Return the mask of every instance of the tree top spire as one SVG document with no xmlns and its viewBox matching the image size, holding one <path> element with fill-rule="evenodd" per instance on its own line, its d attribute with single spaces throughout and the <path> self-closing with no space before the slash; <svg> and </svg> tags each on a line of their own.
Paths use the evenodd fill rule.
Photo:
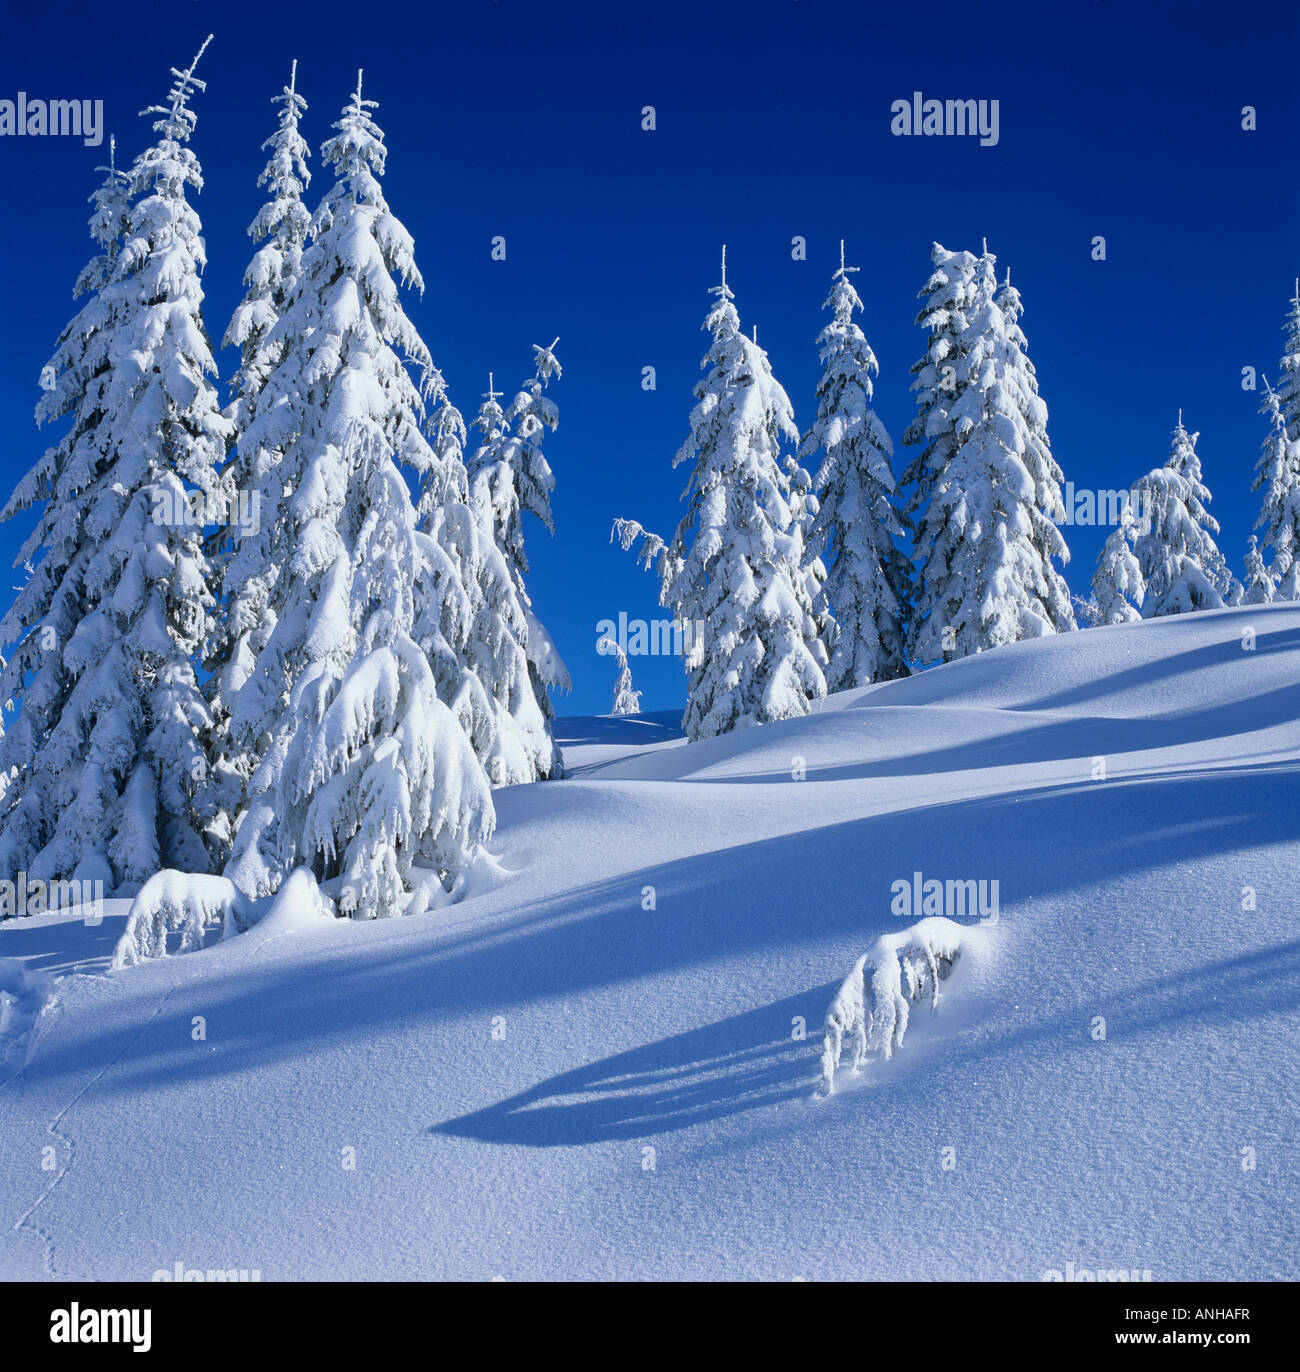
<svg viewBox="0 0 1300 1372">
<path fill-rule="evenodd" d="M 841 279 L 852 273 L 861 270 L 856 267 L 846 267 L 845 262 L 845 243 L 842 238 L 840 241 L 840 265 L 833 278 L 835 280 Z"/>
<path fill-rule="evenodd" d="M 721 285 L 710 288 L 710 293 L 718 295 L 724 299 L 733 299 L 734 295 L 727 285 L 726 276 L 726 245 L 723 243 L 721 257 Z"/>
<path fill-rule="evenodd" d="M 368 99 L 363 99 L 363 68 L 358 68 L 356 88 L 347 111 L 347 114 L 353 117 L 363 117 L 367 108 L 378 108 L 379 102 Z"/>
<path fill-rule="evenodd" d="M 171 67 L 173 83 L 168 95 L 169 104 L 150 106 L 141 111 L 142 115 L 159 114 L 167 117 L 154 125 L 154 129 L 180 142 L 187 141 L 196 121 L 193 112 L 188 109 L 188 100 L 193 91 L 206 91 L 206 82 L 193 74 L 206 49 L 212 41 L 214 35 L 208 34 L 186 70 Z"/>
</svg>

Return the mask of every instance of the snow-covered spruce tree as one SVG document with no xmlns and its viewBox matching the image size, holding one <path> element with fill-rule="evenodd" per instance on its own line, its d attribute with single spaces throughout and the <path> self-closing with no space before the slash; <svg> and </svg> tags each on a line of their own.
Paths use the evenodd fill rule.
<svg viewBox="0 0 1300 1372">
<path fill-rule="evenodd" d="M 1096 623 L 1103 626 L 1136 621 L 1141 618 L 1140 612 L 1145 593 L 1145 585 L 1134 547 L 1139 531 L 1130 505 L 1126 501 L 1121 504 L 1119 522 L 1104 543 L 1091 583 L 1096 606 Z"/>
<path fill-rule="evenodd" d="M 553 738 L 554 713 L 549 691 L 572 689 L 571 677 L 548 631 L 535 613 L 525 585 L 530 567 L 525 547 L 523 513 L 532 513 L 552 535 L 555 524 L 550 502 L 556 479 L 542 451 L 543 440 L 558 424 L 558 408 L 544 393 L 549 380 L 562 374 L 553 350 L 559 339 L 548 347 L 534 345 L 535 375 L 522 386 L 500 420 L 500 433 L 484 434 L 485 440 L 468 464 L 475 505 L 490 512 L 496 542 L 505 559 L 526 622 L 524 645 L 535 700 L 544 717 L 550 756 L 538 759 L 536 777 L 543 778 L 561 775 L 563 762 Z"/>
<path fill-rule="evenodd" d="M 606 637 L 597 645 L 598 651 L 604 655 L 612 655 L 616 657 L 619 672 L 615 687 L 613 703 L 610 713 L 616 716 L 636 715 L 640 712 L 641 692 L 634 690 L 632 676 L 626 654 L 616 640 Z"/>
<path fill-rule="evenodd" d="M 1293 434 L 1284 407 L 1285 394 L 1274 391 L 1266 382 L 1262 410 L 1270 418 L 1270 427 L 1256 471 L 1252 490 L 1263 491 L 1261 511 L 1254 527 L 1264 529 L 1263 545 L 1271 554 L 1269 569 L 1277 600 L 1300 601 L 1300 412 L 1296 415 Z M 1297 397 L 1300 410 L 1300 371 L 1290 377 L 1284 372 L 1283 390 Z M 1293 339 L 1300 350 L 1300 322 L 1293 313 Z M 1299 350 L 1295 359 L 1300 368 Z M 1288 355 L 1293 340 L 1288 339 Z"/>
<path fill-rule="evenodd" d="M 1033 500 L 1028 504 L 1029 540 L 1037 554 L 1043 582 L 1037 592 L 1055 633 L 1071 632 L 1077 628 L 1070 589 L 1053 562 L 1068 563 L 1070 555 L 1059 524 L 1064 520 L 1063 472 L 1052 453 L 1047 430 L 1048 410 L 1040 395 L 1036 370 L 1028 355 L 1028 343 L 1019 322 L 1024 310 L 1018 290 L 1012 286 L 1009 269 L 1002 287 L 997 291 L 996 302 L 1004 318 L 1009 353 L 1004 381 L 1024 422 L 1023 449 L 1019 455 L 1034 484 Z M 995 258 L 985 252 L 991 270 Z"/>
<path fill-rule="evenodd" d="M 100 469 L 103 459 L 96 446 L 96 432 L 103 418 L 114 316 L 110 300 L 103 296 L 126 230 L 129 195 L 128 177 L 115 168 L 115 140 L 110 139 L 110 163 L 104 181 L 92 196 L 91 234 L 98 250 L 76 280 L 74 297 L 89 297 L 59 337 L 55 354 L 42 372 L 43 395 L 35 413 L 41 425 L 71 415 L 71 426 L 58 443 L 48 449 L 17 487 L 0 515 L 6 520 L 43 502 L 36 525 L 15 560 L 28 568 L 28 578 L 0 626 L 0 637 L 16 646 L 0 674 L 0 699 L 18 701 L 21 713 L 0 742 L 0 773 L 7 785 L 0 803 L 0 878 L 13 880 L 44 849 L 62 807 L 56 801 L 65 765 L 47 746 L 79 677 L 64 660 L 64 647 L 94 603 L 85 587 L 85 571 L 95 546 L 82 538 L 91 499 L 86 476 Z M 93 846 L 83 868 L 73 864 L 72 874 L 109 880 L 112 871 Z M 63 874 L 66 859 L 47 874 Z M 70 813 L 65 828 L 76 830 Z"/>
<path fill-rule="evenodd" d="M 82 278 L 82 289 L 99 289 L 66 332 L 45 374 L 50 386 L 37 411 L 41 421 L 72 415 L 72 427 L 18 488 L 6 512 L 47 503 L 21 558 L 41 557 L 5 623 L 3 637 L 20 642 L 1 693 L 19 698 L 23 714 L 6 742 L 7 762 L 19 768 L 0 840 L 0 866 L 7 877 L 25 868 L 30 878 L 100 880 L 118 892 L 135 888 L 162 865 L 207 871 L 214 815 L 204 749 L 210 721 L 193 665 L 208 628 L 212 604 L 198 514 L 214 493 L 228 429 L 213 382 L 215 368 L 201 316 L 204 247 L 187 192 L 203 185 L 198 160 L 188 145 L 196 122 L 188 100 L 205 84 L 193 75 L 203 48 L 186 71 L 176 70 L 166 105 L 147 108 L 157 139 L 133 164 L 123 187 L 112 174 L 97 198 L 95 233 L 102 252 Z"/>
<path fill-rule="evenodd" d="M 482 439 L 470 462 L 479 475 L 471 484 L 462 455 L 466 432 L 459 412 L 445 400 L 435 417 L 433 447 L 442 459 L 423 485 L 419 510 L 421 530 L 431 539 L 428 570 L 415 636 L 430 658 L 441 699 L 450 705 L 494 785 L 519 784 L 548 775 L 554 766 L 555 747 L 547 716 L 538 701 L 525 649 L 528 627 L 526 604 L 498 543 L 490 492 L 500 450 L 509 435 L 492 380 L 474 426 Z"/>
<path fill-rule="evenodd" d="M 644 537 L 641 559 L 648 568 L 659 560 L 660 602 L 689 633 L 684 665 L 688 675 L 688 700 L 682 726 L 690 739 L 706 738 L 754 724 L 805 715 L 827 691 L 817 652 L 817 628 L 805 578 L 803 539 L 792 509 L 789 481 L 780 463 L 782 440 L 798 443 L 791 404 L 760 347 L 741 333 L 733 293 L 726 283 L 724 248 L 721 284 L 709 292 L 716 297 L 703 325 L 713 341 L 701 365 L 707 373 L 693 389 L 698 401 L 691 414 L 691 434 L 674 459 L 674 465 L 692 464 L 684 496 L 687 508 L 670 545 L 628 519 L 613 526 L 625 550 Z"/>
<path fill-rule="evenodd" d="M 208 696 L 214 717 L 214 769 L 224 812 L 233 818 L 242 803 L 244 788 L 260 757 L 261 737 L 230 731 L 229 704 L 250 674 L 276 623 L 276 607 L 271 601 L 271 588 L 285 552 L 283 520 L 261 523 L 261 501 L 280 454 L 246 438 L 267 380 L 284 357 L 285 335 L 272 333 L 295 289 L 312 216 L 302 198 L 310 179 L 308 146 L 299 131 L 299 120 L 308 105 L 296 89 L 296 61 L 292 62 L 290 82 L 272 102 L 280 106 L 276 130 L 262 146 L 270 155 L 257 183 L 269 195 L 247 230 L 257 247 L 244 276 L 245 293 L 227 328 L 223 345 L 240 349 L 240 362 L 232 381 L 233 396 L 227 412 L 234 424 L 234 454 L 222 474 L 222 492 L 229 514 L 213 552 L 214 574 L 222 593 L 218 627 L 208 654 Z"/>
<path fill-rule="evenodd" d="M 950 254 L 936 245 L 935 270 L 924 292 L 929 298 L 919 321 L 931 330 L 931 347 L 915 370 L 919 413 L 904 441 L 926 444 L 904 479 L 917 484 L 912 509 L 925 509 L 918 525 L 919 591 L 911 625 L 911 656 L 917 661 L 950 660 L 1007 643 L 1075 628 L 1069 591 L 1053 564 L 1069 556 L 1055 519 L 1063 516 L 1060 475 L 1046 440 L 1046 413 L 1018 326 L 1019 296 L 1007 286 L 1002 301 L 997 300 L 993 255 Z"/>
<path fill-rule="evenodd" d="M 900 547 L 911 533 L 905 516 L 896 506 L 896 489 L 891 467 L 893 442 L 871 405 L 878 366 L 875 355 L 852 315 L 864 307 L 848 276 L 859 269 L 845 266 L 841 241 L 841 264 L 824 305 L 834 316 L 818 336 L 823 373 L 817 388 L 818 416 L 803 438 L 801 456 L 823 455 L 814 483 L 820 508 L 810 533 L 810 553 L 829 566 L 823 591 L 836 619 L 826 685 L 832 692 L 907 675 L 904 648 L 905 622 L 911 591 L 911 563 Z"/>
<path fill-rule="evenodd" d="M 1133 490 L 1143 517 L 1133 545 L 1145 590 L 1141 611 L 1144 619 L 1188 611 L 1223 607 L 1235 582 L 1213 538 L 1220 528 L 1206 508 L 1211 496 L 1202 479 L 1201 463 L 1194 446 L 1199 435 L 1185 430 L 1180 413 L 1167 463 L 1142 477 Z"/>
<path fill-rule="evenodd" d="M 387 154 L 358 75 L 358 87 L 321 154 L 338 178 L 315 214 L 296 289 L 267 341 L 286 352 L 267 382 L 245 438 L 281 455 L 273 477 L 281 496 L 268 517 L 286 521 L 288 554 L 276 570 L 271 599 L 278 609 L 275 627 L 232 705 L 232 722 L 266 720 L 264 757 L 252 776 L 227 875 L 249 896 L 266 895 L 298 866 L 307 867 L 345 915 L 366 918 L 398 914 L 455 897 L 494 823 L 490 789 L 468 739 L 437 691 L 429 660 L 412 635 L 431 540 L 417 531 L 416 513 L 398 459 L 423 476 L 439 459 L 422 432 L 431 360 L 403 308 L 396 281 L 421 288 L 410 235 L 388 208 L 380 183 Z"/>
<path fill-rule="evenodd" d="M 1284 327 L 1286 337 L 1280 363 L 1280 374 L 1277 391 L 1277 398 L 1289 442 L 1300 442 L 1300 279 L 1297 279 Z M 1269 412 L 1269 403 L 1266 396 L 1264 403 L 1265 412 Z"/>
<path fill-rule="evenodd" d="M 820 511 L 820 503 L 813 489 L 812 477 L 793 454 L 785 458 L 783 465 L 789 483 L 792 523 L 798 529 L 803 553 L 802 571 L 809 602 L 812 606 L 814 636 L 808 643 L 824 676 L 830 661 L 830 645 L 835 642 L 839 631 L 825 588 L 827 568 L 811 541 Z"/>
<path fill-rule="evenodd" d="M 1248 537 L 1248 548 L 1245 561 L 1245 575 L 1241 600 L 1242 604 L 1251 605 L 1271 603 L 1276 597 L 1276 583 L 1270 570 L 1266 567 L 1259 549 L 1257 536 L 1253 534 Z"/>
</svg>

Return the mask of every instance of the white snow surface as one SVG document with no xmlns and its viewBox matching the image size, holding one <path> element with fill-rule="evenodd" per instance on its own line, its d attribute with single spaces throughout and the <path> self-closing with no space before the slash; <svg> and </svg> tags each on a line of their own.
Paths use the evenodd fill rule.
<svg viewBox="0 0 1300 1372">
<path fill-rule="evenodd" d="M 503 884 L 446 911 L 367 923 L 283 917 L 198 951 L 107 972 L 128 902 L 111 902 L 100 925 L 62 913 L 11 921 L 0 931 L 0 987 L 7 995 L 0 1055 L 0 1277 L 142 1279 L 174 1267 L 257 1270 L 263 1279 L 1038 1278 L 1066 1267 L 1149 1270 L 1154 1280 L 1297 1277 L 1300 990 L 1300 605 L 1277 604 L 1185 615 L 1014 644 L 908 679 L 834 696 L 812 715 L 687 745 L 667 715 L 559 722 L 567 779 L 497 791 Z M 961 984 L 936 1014 L 915 1006 L 905 1049 L 817 1096 L 823 1014 L 851 966 L 878 939 L 912 923 L 890 913 L 891 882 L 924 877 L 999 880 L 999 916 L 963 954 Z"/>
</svg>

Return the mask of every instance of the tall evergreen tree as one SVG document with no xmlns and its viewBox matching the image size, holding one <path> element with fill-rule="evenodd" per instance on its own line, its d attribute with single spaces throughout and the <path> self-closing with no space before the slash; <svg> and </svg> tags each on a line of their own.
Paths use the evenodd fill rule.
<svg viewBox="0 0 1300 1372">
<path fill-rule="evenodd" d="M 534 697 L 544 717 L 549 745 L 549 757 L 538 760 L 538 777 L 559 776 L 563 766 L 561 754 L 553 739 L 554 712 L 549 690 L 571 690 L 571 677 L 547 629 L 536 614 L 525 585 L 530 566 L 524 542 L 523 515 L 531 512 L 552 535 L 555 527 L 550 498 L 555 486 L 554 474 L 542 451 L 543 439 L 558 426 L 558 408 L 544 393 L 551 378 L 561 376 L 561 367 L 553 351 L 558 339 L 549 347 L 534 345 L 535 375 L 522 386 L 501 419 L 501 435 L 482 444 L 470 462 L 470 477 L 479 509 L 489 510 L 497 544 L 504 555 L 526 623 L 525 647 Z"/>
<path fill-rule="evenodd" d="M 187 191 L 202 189 L 200 165 L 189 145 L 196 121 L 189 98 L 205 84 L 193 74 L 207 42 L 186 71 L 175 69 L 167 103 L 147 109 L 157 139 L 134 163 L 123 185 L 111 174 L 97 198 L 95 234 L 102 250 L 80 284 L 97 292 L 65 332 L 46 373 L 50 385 L 37 418 L 72 416 L 72 427 L 15 492 L 7 513 L 47 502 L 36 532 L 21 556 L 43 555 L 5 623 L 4 637 L 22 640 L 10 666 L 6 690 L 20 697 L 25 718 L 6 740 L 6 760 L 19 767 L 0 841 L 0 866 L 7 876 L 24 868 L 32 878 L 104 880 L 110 889 L 129 890 L 164 865 L 207 871 L 214 815 L 203 740 L 211 722 L 193 667 L 212 609 L 198 515 L 214 492 L 228 428 L 213 383 L 215 367 L 201 318 L 203 243 Z"/>
<path fill-rule="evenodd" d="M 1251 605 L 1271 603 L 1276 597 L 1276 583 L 1269 569 L 1266 567 L 1259 549 L 1257 537 L 1253 534 L 1248 537 L 1248 549 L 1245 562 L 1245 576 L 1241 600 L 1242 604 Z"/>
<path fill-rule="evenodd" d="M 1235 582 L 1213 538 L 1220 528 L 1206 508 L 1211 497 L 1202 479 L 1201 461 L 1194 448 L 1199 435 L 1185 430 L 1180 413 L 1167 464 L 1150 472 L 1133 488 L 1144 517 L 1133 546 L 1145 590 L 1141 610 L 1143 619 L 1208 608 L 1222 608 Z"/>
<path fill-rule="evenodd" d="M 1300 395 L 1300 374 L 1287 375 L 1285 357 L 1283 363 L 1284 388 L 1276 393 L 1266 382 L 1262 410 L 1270 418 L 1270 427 L 1256 471 L 1252 489 L 1263 492 L 1261 512 L 1254 527 L 1264 529 L 1263 546 L 1272 555 L 1268 571 L 1275 586 L 1275 598 L 1287 601 L 1300 600 L 1300 411 L 1290 424 L 1283 404 L 1288 390 L 1293 395 Z M 1293 329 L 1296 344 L 1300 348 L 1300 322 Z"/>
<path fill-rule="evenodd" d="M 1120 521 L 1105 541 L 1092 580 L 1092 585 L 1096 607 L 1096 622 L 1102 626 L 1131 622 L 1141 619 L 1140 612 L 1146 589 L 1134 548 L 1139 529 L 1127 501 L 1120 508 Z"/>
<path fill-rule="evenodd" d="M 288 554 L 277 569 L 272 592 L 277 622 L 251 674 L 232 702 L 232 721 L 265 721 L 263 759 L 253 774 L 227 874 L 249 895 L 273 890 L 292 868 L 306 865 L 336 898 L 341 913 L 363 918 L 391 915 L 456 896 L 494 823 L 488 782 L 461 727 L 438 695 L 428 657 L 414 639 L 419 588 L 427 572 L 430 541 L 418 531 L 416 512 L 398 460 L 424 476 L 441 459 L 421 430 L 434 373 L 427 349 L 401 305 L 397 282 L 422 288 L 410 235 L 388 208 L 380 183 L 387 152 L 358 75 L 357 89 L 321 154 L 338 178 L 316 213 L 296 289 L 267 343 L 284 346 L 284 358 L 267 381 L 246 439 L 281 454 L 273 479 L 280 498 L 270 518 L 285 521 Z"/>
<path fill-rule="evenodd" d="M 417 638 L 431 659 L 441 698 L 451 706 L 495 786 L 530 782 L 549 775 L 555 764 L 555 745 L 546 711 L 539 701 L 526 650 L 528 623 L 526 596 L 498 545 L 492 498 L 493 478 L 508 469 L 500 466 L 502 448 L 510 438 L 506 418 L 490 376 L 489 390 L 473 426 L 481 439 L 468 465 L 479 475 L 471 482 L 460 456 L 465 433 L 459 414 L 444 406 L 433 445 L 446 457 L 421 495 L 421 527 L 434 542 Z"/>
<path fill-rule="evenodd" d="M 15 564 L 29 567 L 29 576 L 0 626 L 0 637 L 15 646 L 0 675 L 0 699 L 18 701 L 22 710 L 0 743 L 0 772 L 7 784 L 0 802 L 0 873 L 7 880 L 30 866 L 59 827 L 55 817 L 78 798 L 76 789 L 59 803 L 64 772 L 76 757 L 55 757 L 47 746 L 82 672 L 65 661 L 65 647 L 98 598 L 86 588 L 86 571 L 95 547 L 83 534 L 92 495 L 86 481 L 106 463 L 98 432 L 105 415 L 112 332 L 116 322 L 111 298 L 105 295 L 128 224 L 129 178 L 115 167 L 115 140 L 110 139 L 110 164 L 92 197 L 91 234 L 98 250 L 77 278 L 73 297 L 87 299 L 59 337 L 55 353 L 41 373 L 43 395 L 35 410 L 38 425 L 71 416 L 70 428 L 29 471 L 0 513 L 5 520 L 42 504 L 36 525 L 20 550 Z M 67 872 L 68 860 L 53 852 L 54 867 L 38 867 L 37 875 L 69 875 L 112 881 L 112 872 L 102 847 L 91 846 Z M 95 797 L 88 793 L 83 803 L 101 828 Z M 77 825 L 71 813 L 64 825 L 64 846 Z"/>
<path fill-rule="evenodd" d="M 632 521 L 616 520 L 615 528 L 626 550 L 644 536 L 642 559 L 647 568 L 659 560 L 660 601 L 681 625 L 699 625 L 687 649 L 688 701 L 682 726 L 690 739 L 707 738 L 753 724 L 805 715 L 827 691 L 817 656 L 817 629 L 805 579 L 801 531 L 792 511 L 789 481 L 780 464 L 782 441 L 799 442 L 789 398 L 772 374 L 766 353 L 741 332 L 733 294 L 726 281 L 724 248 L 721 284 L 710 291 L 716 298 L 703 326 L 712 336 L 691 417 L 691 434 L 674 459 L 674 466 L 690 463 L 692 468 L 684 496 L 688 506 L 670 545 Z"/>
<path fill-rule="evenodd" d="M 284 357 L 286 339 L 274 330 L 296 288 L 312 215 L 302 199 L 310 180 L 308 146 L 298 130 L 307 102 L 296 90 L 296 61 L 292 63 L 290 81 L 271 102 L 280 106 L 276 130 L 262 146 L 270 155 L 257 183 L 269 195 L 247 230 L 257 247 L 244 277 L 245 293 L 227 328 L 223 345 L 240 349 L 240 363 L 232 382 L 233 398 L 227 412 L 234 423 L 235 452 L 222 475 L 224 499 L 230 512 L 214 553 L 215 572 L 222 590 L 222 612 L 207 664 L 211 673 L 208 690 L 217 735 L 214 764 L 219 778 L 223 811 L 237 815 L 245 787 L 259 759 L 261 739 L 246 729 L 237 735 L 230 731 L 229 704 L 246 680 L 276 624 L 276 607 L 271 601 L 271 586 L 286 553 L 283 521 L 260 522 L 262 497 L 275 495 L 274 484 L 280 453 L 246 438 L 267 380 Z"/>
<path fill-rule="evenodd" d="M 911 626 L 911 655 L 918 661 L 948 660 L 1016 641 L 1074 628 L 1069 591 L 1051 563 L 1068 555 L 1053 517 L 1061 516 L 1059 473 L 1046 442 L 1046 416 L 1018 326 L 1019 300 L 1014 291 L 997 303 L 993 255 L 952 254 L 935 245 L 935 271 L 923 292 L 929 299 L 918 320 L 931 331 L 930 349 L 914 369 L 919 412 L 904 441 L 925 445 L 904 479 L 917 484 L 911 508 L 925 510 L 918 526 L 919 593 Z"/>
<path fill-rule="evenodd" d="M 841 263 L 824 306 L 834 314 L 817 339 L 824 371 L 817 388 L 818 413 L 802 441 L 801 456 L 823 455 L 814 482 L 820 507 L 810 535 L 811 551 L 829 565 L 824 591 L 835 617 L 826 687 L 832 692 L 907 675 L 904 640 L 911 575 L 911 562 L 900 547 L 910 534 L 907 518 L 896 506 L 897 494 L 891 467 L 893 442 L 871 405 L 878 360 L 853 315 L 864 307 L 849 277 L 859 269 L 845 266 L 841 241 Z"/>
<path fill-rule="evenodd" d="M 1284 327 L 1285 341 L 1280 363 L 1280 374 L 1277 391 L 1277 402 L 1282 414 L 1288 440 L 1293 443 L 1300 442 L 1300 279 L 1297 279 Z M 1269 413 L 1269 403 L 1266 396 L 1264 403 L 1265 412 Z"/>
<path fill-rule="evenodd" d="M 616 640 L 607 637 L 598 644 L 598 651 L 605 655 L 611 655 L 616 657 L 618 672 L 613 701 L 610 713 L 615 716 L 635 715 L 640 712 L 641 693 L 634 689 L 632 676 L 626 653 Z"/>
<path fill-rule="evenodd" d="M 795 455 L 788 455 L 783 463 L 790 490 L 790 507 L 793 524 L 798 530 L 803 554 L 802 573 L 809 602 L 812 606 L 814 636 L 809 639 L 809 645 L 824 676 L 830 661 L 830 646 L 838 636 L 838 626 L 825 590 L 827 568 L 812 540 L 820 512 L 820 503 L 814 489 L 811 475 L 800 463 Z"/>
<path fill-rule="evenodd" d="M 1033 498 L 1027 504 L 1029 539 L 1037 555 L 1041 573 L 1040 601 L 1055 633 L 1071 632 L 1077 627 L 1069 587 L 1053 562 L 1068 563 L 1070 554 L 1059 525 L 1065 516 L 1062 486 L 1063 472 L 1052 453 L 1047 430 L 1048 410 L 1040 395 L 1036 370 L 1028 355 L 1028 344 L 1020 322 L 1024 309 L 1018 290 L 1012 286 L 1009 269 L 1004 284 L 995 297 L 1004 319 L 1008 349 L 1004 379 L 1014 405 L 1023 419 L 1023 448 L 1019 455 L 1034 484 Z M 994 259 L 986 253 L 991 270 Z"/>
</svg>

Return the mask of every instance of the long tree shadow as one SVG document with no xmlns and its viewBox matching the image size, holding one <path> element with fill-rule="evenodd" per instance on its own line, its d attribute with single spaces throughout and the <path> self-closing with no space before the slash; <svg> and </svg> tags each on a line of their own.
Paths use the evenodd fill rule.
<svg viewBox="0 0 1300 1372">
<path fill-rule="evenodd" d="M 467 1137 L 487 1142 L 549 1147 L 632 1138 L 682 1129 L 710 1120 L 806 1096 L 810 1085 L 810 1048 L 834 984 L 827 985 L 693 1030 L 654 1041 L 554 1077 L 486 1109 L 432 1126 L 429 1133 Z M 793 1041 L 790 1026 L 796 1015 L 810 1025 L 811 1040 Z"/>
<path fill-rule="evenodd" d="M 546 1148 L 649 1137 L 811 1096 L 818 1078 L 821 1016 L 836 983 L 828 983 L 800 995 L 684 1033 L 648 1043 L 547 1080 L 490 1107 L 430 1126 L 429 1134 L 469 1138 L 488 1143 Z M 1235 1025 L 1300 1009 L 1300 940 L 1222 960 L 1188 971 L 1147 980 L 1118 995 L 1094 996 L 1014 1026 L 963 1025 L 935 1053 L 908 1057 L 909 1043 L 891 1063 L 870 1068 L 882 1090 L 901 1072 L 941 1072 L 969 1068 L 995 1072 L 998 1062 L 1030 1048 L 1053 1071 L 1064 1053 L 1097 1051 L 1085 1032 L 1092 1015 L 1105 1015 L 1110 1042 L 1118 1045 L 1167 1031 Z M 773 1036 L 773 1025 L 788 1024 L 793 1015 L 803 1015 L 811 1031 L 802 1043 Z"/>
</svg>

